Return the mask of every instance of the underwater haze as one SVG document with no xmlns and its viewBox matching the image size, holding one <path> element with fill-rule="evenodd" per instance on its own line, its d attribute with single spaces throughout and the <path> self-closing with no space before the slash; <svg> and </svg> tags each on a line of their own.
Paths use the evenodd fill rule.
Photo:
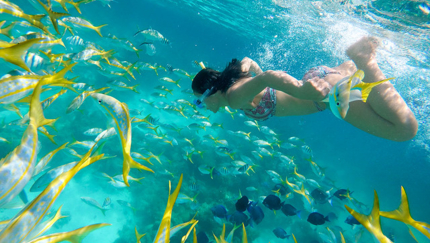
<svg viewBox="0 0 430 243">
<path fill-rule="evenodd" d="M 171 216 L 171 227 L 196 219 L 196 233 L 204 232 L 210 241 L 199 238 L 199 242 L 218 242 L 225 223 L 226 236 L 237 225 L 244 223 L 248 242 L 258 243 L 297 242 L 340 243 L 343 236 L 346 242 L 374 242 L 373 235 L 361 225 L 353 226 L 344 221 L 350 216 L 344 204 L 364 215 L 371 214 L 376 190 L 381 211 L 392 211 L 400 206 L 402 185 L 408 195 L 410 212 L 414 220 L 430 223 L 430 63 L 430 1 L 348 0 L 344 1 L 272 0 L 243 1 L 239 0 L 206 1 L 202 0 L 106 0 L 80 1 L 77 9 L 67 1 L 51 0 L 52 11 L 70 14 L 58 17 L 58 33 L 48 17 L 41 18 L 45 31 L 22 17 L 8 13 L 10 6 L 18 6 L 25 14 L 48 14 L 38 0 L 0 0 L 0 14 L 1 30 L 12 24 L 9 32 L 0 31 L 0 40 L 10 43 L 29 32 L 36 32 L 51 37 L 53 42 L 43 45 L 35 44 L 22 55 L 33 76 L 53 75 L 73 63 L 77 63 L 65 75 L 66 79 L 79 84 L 51 85 L 42 86 L 40 101 L 58 94 L 58 98 L 46 107 L 42 104 L 44 118 L 58 119 L 53 126 L 40 126 L 38 136 L 25 131 L 31 126 L 22 118 L 38 103 L 19 100 L 30 96 L 36 85 L 27 87 L 20 98 L 8 103 L 0 100 L 0 165 L 19 152 L 14 150 L 26 138 L 35 136 L 39 144 L 28 150 L 37 155 L 34 164 L 40 163 L 43 157 L 66 143 L 38 173 L 30 173 L 28 182 L 13 173 L 0 174 L 0 184 L 15 176 L 23 183 L 22 193 L 2 205 L 4 191 L 0 190 L 0 221 L 15 219 L 27 211 L 43 190 L 61 193 L 35 225 L 40 225 L 52 218 L 61 205 L 61 214 L 68 217 L 58 219 L 43 235 L 72 231 L 88 225 L 106 223 L 110 225 L 96 230 L 84 238 L 82 242 L 136 242 L 135 228 L 143 236 L 139 242 L 154 242 L 169 198 L 169 180 L 173 191 L 183 173 L 182 186 Z M 416 116 L 419 126 L 417 135 L 408 142 L 395 142 L 368 134 L 337 118 L 329 110 L 306 116 L 278 117 L 261 122 L 250 120 L 239 110 L 223 110 L 215 114 L 208 110 L 196 108 L 191 87 L 193 76 L 203 68 L 198 63 L 222 71 L 232 59 L 249 57 L 257 62 L 263 70 L 282 70 L 297 78 L 302 77 L 310 68 L 321 65 L 335 67 L 348 60 L 344 50 L 363 36 L 376 36 L 382 41 L 377 53 L 378 64 L 387 77 L 396 77 L 391 82 Z M 66 171 L 50 172 L 68 163 L 80 161 L 96 141 L 105 158 L 85 167 L 73 167 L 79 170 L 62 191 L 53 187 L 52 181 Z M 381 217 L 381 231 L 393 242 L 416 242 L 403 222 Z M 300 211 L 299 216 L 288 216 L 281 210 L 271 210 L 264 202 L 267 195 L 276 195 L 284 204 L 290 204 Z M 236 204 L 243 195 L 262 209 L 264 217 L 259 223 L 249 206 L 239 218 Z M 8 94 L 3 81 L 12 70 L 26 71 L 21 67 L 0 58 L 0 95 Z M 127 152 L 126 140 L 132 144 L 128 154 L 148 170 L 131 166 L 127 187 L 124 180 Z M 320 225 L 310 224 L 308 217 L 313 211 L 331 219 Z M 170 237 L 170 242 L 179 242 L 192 225 L 188 225 Z M 10 233 L 11 224 L 0 222 L 0 241 Z M 226 242 L 242 242 L 243 230 L 241 226 Z M 221 204 L 227 211 L 224 217 L 217 216 L 214 209 Z M 284 239 L 272 231 L 281 227 L 289 237 Z M 99 34 L 87 25 L 82 25 L 84 19 L 94 26 L 102 26 Z M 131 121 L 130 134 L 123 122 L 127 115 Z M 323 200 L 312 192 L 318 188 L 324 193 Z M 128 112 L 118 108 L 121 101 L 128 106 Z M 96 137 L 110 128 L 110 133 L 100 139 Z M 430 242 L 423 234 L 417 242 Z M 30 236 L 15 242 L 31 242 Z M 193 242 L 192 231 L 186 242 Z M 335 194 L 344 188 L 347 194 Z M 65 10 L 59 2 L 65 2 Z"/>
</svg>

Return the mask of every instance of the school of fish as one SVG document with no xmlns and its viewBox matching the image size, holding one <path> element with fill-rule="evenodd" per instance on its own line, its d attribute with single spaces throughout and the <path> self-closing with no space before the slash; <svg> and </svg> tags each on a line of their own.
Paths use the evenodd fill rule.
<svg viewBox="0 0 430 243">
<path fill-rule="evenodd" d="M 98 172 L 113 189 L 153 185 L 148 178 L 156 174 L 159 182 L 180 178 L 172 193 L 170 180 L 167 205 L 156 232 L 138 233 L 142 225 L 135 225 L 136 242 L 147 234 L 155 235 L 153 242 L 167 242 L 182 230 L 188 228 L 182 235 L 181 242 L 185 242 L 193 231 L 193 242 L 206 243 L 212 238 L 218 243 L 233 242 L 235 229 L 243 228 L 239 241 L 244 243 L 256 237 L 265 237 L 258 234 L 259 224 L 273 217 L 284 218 L 286 223 L 272 228 L 273 236 L 286 240 L 291 236 L 295 243 L 305 234 L 291 226 L 305 222 L 314 231 L 317 239 L 326 242 L 362 242 L 365 228 L 377 243 L 395 242 L 395 235 L 382 233 L 380 217 L 401 221 L 409 227 L 410 233 L 417 242 L 430 242 L 430 224 L 412 219 L 405 189 L 401 187 L 401 202 L 398 209 L 388 212 L 380 211 L 378 195 L 374 192 L 374 204 L 370 214 L 366 215 L 369 207 L 352 196 L 353 192 L 331 180 L 304 139 L 278 133 L 256 121 L 247 119 L 237 111 L 225 108 L 224 114 L 243 125 L 241 130 L 224 129 L 225 124 L 211 122 L 212 117 L 192 103 L 193 93 L 189 88 L 194 75 L 208 64 L 191 58 L 191 73 L 179 68 L 141 61 L 147 56 L 155 56 L 159 45 L 172 46 L 172 42 L 155 29 L 137 30 L 133 35 L 125 38 L 109 33 L 106 24 L 95 25 L 85 19 L 80 7 L 97 1 L 110 8 L 110 0 L 31 0 L 27 1 L 40 13 L 36 15 L 28 14 L 11 1 L 0 0 L 0 60 L 10 71 L 0 75 L 1 136 L 0 148 L 14 146 L 0 162 L 0 207 L 5 208 L 15 201 L 22 201 L 21 211 L 9 219 L 0 218 L 0 242 L 81 242 L 90 232 L 111 225 L 107 223 L 84 225 L 76 230 L 44 235 L 56 222 L 66 216 L 61 216 L 61 206 L 54 210 L 55 201 L 78 172 L 95 163 L 101 164 L 118 157 L 107 153 L 112 151 L 106 145 L 111 138 L 117 137 L 122 156 L 122 170 L 111 176 L 107 170 Z M 337 118 L 345 118 L 349 101 L 365 98 L 355 93 L 363 74 L 359 72 L 339 84 L 339 89 L 348 90 L 346 97 L 339 97 L 334 90 L 330 95 L 330 102 Z M 55 143 L 63 123 L 71 123 L 59 116 L 73 113 L 91 120 L 89 124 L 74 127 L 81 130 L 81 134 L 74 134 L 69 140 L 43 156 L 39 152 L 44 143 Z M 107 196 L 102 205 L 94 199 L 85 195 L 77 195 L 83 204 L 92 207 L 94 213 L 108 214 L 114 203 L 138 213 L 140 206 L 127 200 L 112 200 Z M 186 222 L 171 227 L 173 208 L 175 204 L 183 205 L 194 216 Z M 143 75 L 149 72 L 157 77 L 158 84 L 148 94 L 139 86 Z M 44 114 L 57 99 L 68 106 L 56 106 L 57 117 L 46 118 Z M 63 153 L 61 166 L 50 168 L 51 160 L 60 160 L 56 153 Z M 95 113 L 104 114 L 109 124 L 91 118 Z M 25 187 L 31 184 L 30 191 L 40 193 L 34 198 L 27 198 Z M 123 93 L 139 102 L 123 102 Z M 348 213 L 352 214 L 343 223 L 337 216 Z M 76 140 L 75 136 L 94 137 L 83 141 Z M 135 53 L 124 58 L 119 52 Z M 210 198 L 217 189 L 217 201 Z M 215 180 L 219 188 L 209 186 Z M 226 238 L 226 226 L 232 228 Z M 188 186 L 180 192 L 183 183 Z"/>
</svg>

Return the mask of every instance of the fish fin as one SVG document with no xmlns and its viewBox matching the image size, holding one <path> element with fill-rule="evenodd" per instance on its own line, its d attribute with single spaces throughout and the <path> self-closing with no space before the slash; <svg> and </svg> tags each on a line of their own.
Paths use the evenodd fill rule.
<svg viewBox="0 0 430 243">
<path fill-rule="evenodd" d="M 146 235 L 146 233 L 144 234 L 139 234 L 137 230 L 137 226 L 135 226 L 135 232 L 137 243 L 140 243 L 140 239 L 144 236 Z"/>
<path fill-rule="evenodd" d="M 62 17 L 68 16 L 71 14 L 65 13 L 60 13 L 52 11 L 52 9 L 53 8 L 49 7 L 39 0 L 37 0 L 39 3 L 45 10 L 47 12 L 52 24 L 53 24 L 54 28 L 59 35 L 60 35 L 60 33 L 58 29 L 58 19 Z"/>
<path fill-rule="evenodd" d="M 108 209 L 109 210 L 110 209 L 103 208 L 99 208 L 104 216 L 106 216 L 105 213 Z"/>
<path fill-rule="evenodd" d="M 357 89 L 361 91 L 361 97 L 364 103 L 365 102 L 366 102 L 369 95 L 372 89 L 376 86 L 380 84 L 388 81 L 394 79 L 394 77 L 386 79 L 384 79 L 384 80 L 372 83 L 367 83 L 361 82 L 355 85 L 350 89 L 353 90 Z"/>
<path fill-rule="evenodd" d="M 76 9 L 79 14 L 82 14 L 79 5 L 80 7 L 80 3 L 81 5 L 83 1 L 74 2 L 72 1 L 67 2 L 70 4 Z"/>
<path fill-rule="evenodd" d="M 140 85 L 138 84 L 130 87 L 132 91 L 133 91 L 138 94 L 139 94 L 139 93 L 136 88 L 136 87 Z"/>
<path fill-rule="evenodd" d="M 177 198 L 182 185 L 183 175 L 181 174 L 178 184 L 176 188 L 172 194 L 170 194 L 171 186 L 170 180 L 169 183 L 169 195 L 166 208 L 161 222 L 156 236 L 154 242 L 160 242 L 163 233 L 164 231 L 165 242 L 169 241 L 170 235 L 170 227 L 172 210 Z"/>
<path fill-rule="evenodd" d="M 26 190 L 23 190 L 19 193 L 19 197 L 25 205 L 26 203 L 27 205 L 28 201 L 27 195 L 25 191 Z"/>
<path fill-rule="evenodd" d="M 34 38 L 12 46 L 7 48 L 0 49 L 0 57 L 4 59 L 6 61 L 13 64 L 18 66 L 27 71 L 31 73 L 31 71 L 22 58 L 24 54 L 30 47 L 44 39 L 45 38 Z"/>
<path fill-rule="evenodd" d="M 56 119 L 47 119 L 44 117 L 43 110 L 41 106 L 40 98 L 40 94 L 42 91 L 42 85 L 45 84 L 41 81 L 39 81 L 34 90 L 31 98 L 30 105 L 30 109 L 29 113 L 30 119 L 30 124 L 33 120 L 34 124 L 37 128 L 46 125 L 50 124 L 56 121 Z"/>
<path fill-rule="evenodd" d="M 298 210 L 297 212 L 296 210 L 296 214 L 301 220 L 301 216 L 302 210 Z"/>
<path fill-rule="evenodd" d="M 9 25 L 3 28 L 2 29 L 1 31 L 3 35 L 4 35 L 12 39 L 14 39 L 11 33 L 11 31 L 16 24 L 18 22 L 16 21 L 14 22 L 13 22 Z M 2 24 L 3 24 L 7 21 L 3 21 Z"/>
<path fill-rule="evenodd" d="M 56 145 L 57 145 L 54 139 L 54 137 L 57 135 L 52 135 L 47 132 L 47 130 L 39 128 L 39 131 L 45 136 L 53 143 Z M 54 123 L 58 118 L 56 119 L 52 119 L 55 120 L 51 123 Z"/>
<path fill-rule="evenodd" d="M 343 232 L 339 232 L 341 237 L 341 243 L 346 243 L 345 239 L 342 233 Z"/>
<path fill-rule="evenodd" d="M 154 173 L 155 172 L 151 169 L 137 162 L 128 154 L 124 154 L 123 169 L 123 175 L 124 183 L 128 186 L 130 186 L 128 182 L 128 178 L 127 177 L 130 170 L 130 168 L 134 168 L 144 170 L 149 171 Z"/>
<path fill-rule="evenodd" d="M 373 208 L 370 214 L 368 215 L 361 214 L 350 208 L 346 205 L 344 205 L 348 212 L 368 230 L 379 242 L 384 243 L 392 243 L 383 233 L 381 229 L 379 210 L 379 199 L 377 194 L 375 190 L 374 192 L 374 203 Z"/>
<path fill-rule="evenodd" d="M 96 26 L 92 29 L 94 30 L 101 36 L 99 37 L 103 37 L 100 31 L 101 28 L 105 26 L 107 26 L 107 24 L 103 24 L 105 25 Z"/>
<path fill-rule="evenodd" d="M 45 241 L 49 241 L 51 238 L 57 240 L 61 240 L 59 241 L 54 241 L 57 242 L 64 241 L 68 241 L 72 243 L 81 243 L 84 238 L 90 233 L 95 230 L 106 226 L 110 226 L 112 224 L 102 223 L 100 224 L 95 224 L 83 227 L 69 232 L 59 233 L 43 236 L 36 239 L 33 239 L 34 242 L 45 240 Z"/>
<path fill-rule="evenodd" d="M 398 208 L 395 210 L 388 212 L 380 212 L 380 215 L 383 217 L 392 219 L 397 220 L 413 227 L 428 238 L 430 239 L 430 224 L 429 224 L 422 222 L 416 221 L 411 217 L 407 195 L 403 186 L 401 188 L 401 202 Z"/>
</svg>

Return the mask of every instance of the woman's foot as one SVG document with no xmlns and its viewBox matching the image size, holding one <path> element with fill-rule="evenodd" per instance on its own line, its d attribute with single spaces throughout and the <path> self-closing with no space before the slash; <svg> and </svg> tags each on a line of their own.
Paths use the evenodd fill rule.
<svg viewBox="0 0 430 243">
<path fill-rule="evenodd" d="M 362 66 L 367 66 L 373 62 L 376 62 L 376 50 L 379 45 L 379 41 L 377 38 L 373 37 L 363 37 L 355 43 L 350 46 L 346 51 L 346 55 L 351 59 L 352 59 L 359 69 L 363 69 L 364 67 Z"/>
<path fill-rule="evenodd" d="M 347 56 L 352 59 L 355 64 L 357 68 L 364 71 L 365 75 L 363 82 L 368 83 L 379 81 L 385 79 L 385 77 L 382 72 L 379 68 L 376 58 L 376 50 L 379 45 L 379 40 L 374 37 L 363 37 L 355 43 L 349 47 L 346 51 Z"/>
</svg>

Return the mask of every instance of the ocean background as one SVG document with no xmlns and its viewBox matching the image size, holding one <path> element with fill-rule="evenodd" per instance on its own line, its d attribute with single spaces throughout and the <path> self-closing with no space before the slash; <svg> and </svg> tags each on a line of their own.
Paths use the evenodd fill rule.
<svg viewBox="0 0 430 243">
<path fill-rule="evenodd" d="M 115 49 L 115 58 L 133 63 L 137 61 L 182 69 L 193 75 L 201 69 L 192 65 L 193 61 L 203 61 L 211 68 L 222 70 L 232 58 L 249 57 L 257 62 L 263 70 L 282 70 L 299 79 L 312 67 L 320 65 L 334 67 L 348 60 L 345 49 L 364 35 L 377 36 L 383 41 L 377 53 L 377 60 L 385 75 L 397 78 L 391 81 L 414 113 L 419 123 L 418 136 L 407 142 L 395 142 L 372 136 L 336 118 L 328 111 L 302 117 L 277 117 L 261 123 L 276 132 L 282 141 L 296 136 L 312 149 L 314 161 L 325 168 L 326 177 L 334 181 L 338 188 L 351 189 L 353 197 L 369 206 L 368 214 L 373 204 L 373 190 L 378 192 L 382 212 L 396 209 L 400 202 L 400 186 L 404 187 L 408 195 L 412 218 L 418 221 L 430 222 L 430 179 L 430 129 L 428 124 L 430 120 L 430 64 L 430 16 L 419 9 L 420 4 L 429 5 L 429 1 L 283 1 L 279 0 L 239 1 L 182 1 L 116 0 L 106 6 L 98 1 L 81 6 L 82 16 L 71 5 L 67 5 L 71 15 L 83 17 L 96 26 L 108 24 L 100 30 L 104 37 L 110 34 L 130 40 L 137 48 L 144 39 L 133 36 L 137 31 L 152 28 L 163 34 L 170 44 L 155 43 L 156 53 L 152 57 L 141 51 L 140 57 L 111 43 L 90 30 L 77 30 L 80 37 L 98 44 L 106 50 Z M 181 192 L 192 197 L 198 193 L 197 205 L 188 203 L 174 205 L 171 226 L 188 221 L 197 213 L 197 232 L 204 231 L 213 242 L 212 232 L 219 237 L 223 226 L 214 221 L 210 208 L 221 203 L 232 213 L 240 192 L 253 200 L 269 195 L 274 184 L 264 171 L 273 169 L 283 176 L 294 177 L 291 172 L 281 168 L 279 159 L 267 157 L 258 161 L 250 154 L 256 146 L 226 131 L 243 131 L 264 139 L 264 135 L 255 128 L 244 125 L 245 117 L 239 112 L 233 117 L 225 111 L 214 114 L 205 110 L 201 111 L 213 123 L 223 123 L 223 129 L 209 127 L 198 132 L 187 128 L 190 124 L 203 121 L 156 109 L 140 100 L 170 103 L 181 98 L 192 102 L 193 96 L 180 92 L 191 87 L 191 78 L 181 78 L 180 87 L 159 80 L 163 77 L 180 78 L 159 68 L 159 76 L 152 70 L 133 72 L 137 80 L 123 81 L 130 85 L 137 85 L 138 94 L 131 91 L 113 91 L 110 95 L 127 104 L 130 110 L 140 110 L 139 119 L 151 114 L 161 124 L 173 124 L 183 129 L 180 134 L 165 129 L 164 132 L 177 140 L 178 144 L 173 146 L 160 140 L 151 140 L 147 135 L 151 130 L 133 125 L 132 151 L 142 153 L 145 149 L 157 155 L 162 154 L 162 165 L 153 159 L 153 165 L 147 165 L 156 173 L 142 172 L 133 169 L 129 174 L 136 178 L 145 177 L 140 183 L 131 182 L 131 188 L 115 188 L 102 174 L 117 175 L 122 173 L 122 153 L 118 138 L 108 139 L 103 152 L 117 157 L 98 162 L 79 172 L 69 184 L 55 203 L 52 211 L 63 205 L 62 212 L 69 217 L 58 222 L 47 233 L 64 232 L 95 223 L 109 223 L 113 225 L 98 230 L 87 236 L 83 242 L 136 242 L 134 231 L 135 225 L 140 233 L 147 233 L 140 242 L 152 242 L 163 214 L 167 200 L 169 180 L 174 188 L 181 174 L 185 176 Z M 56 146 L 43 136 L 38 136 L 42 146 L 39 158 L 66 142 L 92 140 L 82 132 L 94 127 L 107 128 L 109 120 L 89 98 L 79 110 L 66 115 L 66 108 L 77 95 L 69 91 L 44 112 L 46 118 L 60 117 L 56 124 L 57 132 L 49 130 L 55 136 Z M 247 226 L 248 242 L 294 242 L 276 238 L 272 231 L 276 227 L 283 227 L 289 234 L 294 233 L 298 242 L 326 242 L 316 233 L 324 230 L 323 226 L 315 227 L 304 220 L 287 218 L 280 212 L 275 214 L 261 204 L 265 215 L 263 222 L 253 228 Z M 258 166 L 249 175 L 208 176 L 199 172 L 200 165 L 218 166 L 233 161 L 216 153 L 213 145 L 207 145 L 205 134 L 228 141 L 228 148 L 252 158 Z M 353 242 L 358 230 L 343 222 L 348 215 L 341 202 L 333 208 L 326 204 L 317 208 L 323 215 L 333 211 L 339 219 L 325 226 L 343 229 L 348 242 Z M 104 87 L 109 79 L 98 72 L 97 67 L 77 66 L 68 75 L 97 88 Z M 0 127 L 0 135 L 12 143 L 0 143 L 0 159 L 19 145 L 24 127 L 6 126 Z M 413 242 L 406 226 L 396 221 L 382 219 L 382 231 L 395 235 L 395 242 Z M 300 173 L 309 178 L 315 178 L 299 147 L 291 150 L 279 149 L 274 149 L 296 158 Z M 80 197 L 91 197 L 101 204 L 107 196 L 113 201 L 105 217 L 99 210 L 84 203 Z M 58 153 L 50 163 L 51 168 L 78 160 L 64 150 Z M 202 156 L 195 153 L 192 157 L 193 163 L 186 159 L 184 149 L 190 145 L 184 138 L 192 139 L 196 150 L 205 151 Z M 175 91 L 166 98 L 151 96 L 156 85 L 164 85 Z M 0 109 L 0 118 L 6 124 L 20 118 L 14 113 Z M 25 0 L 13 0 L 27 13 L 41 13 Z M 0 209 L 0 221 L 13 217 L 20 210 Z M 282 199 L 302 210 L 300 196 L 296 195 L 294 199 Z M 39 194 L 28 191 L 34 180 L 25 187 L 30 201 Z M 116 200 L 128 201 L 136 210 L 119 205 Z M 171 238 L 171 242 L 179 242 L 186 230 Z M 2 64 L 0 71 L 5 73 L 15 68 Z M 357 242 L 371 242 L 368 232 Z M 237 229 L 234 242 L 240 242 L 241 232 Z M 55 53 L 68 53 L 67 49 L 59 47 Z M 193 181 L 199 187 L 197 191 L 190 190 Z M 246 187 L 255 187 L 258 191 L 247 191 Z M 231 230 L 232 224 L 226 222 L 227 232 Z M 75 148 L 81 155 L 88 150 Z M 59 6 L 54 11 L 65 12 Z M 166 169 L 175 176 L 164 173 Z M 22 113 L 29 108 L 22 106 Z"/>
</svg>

